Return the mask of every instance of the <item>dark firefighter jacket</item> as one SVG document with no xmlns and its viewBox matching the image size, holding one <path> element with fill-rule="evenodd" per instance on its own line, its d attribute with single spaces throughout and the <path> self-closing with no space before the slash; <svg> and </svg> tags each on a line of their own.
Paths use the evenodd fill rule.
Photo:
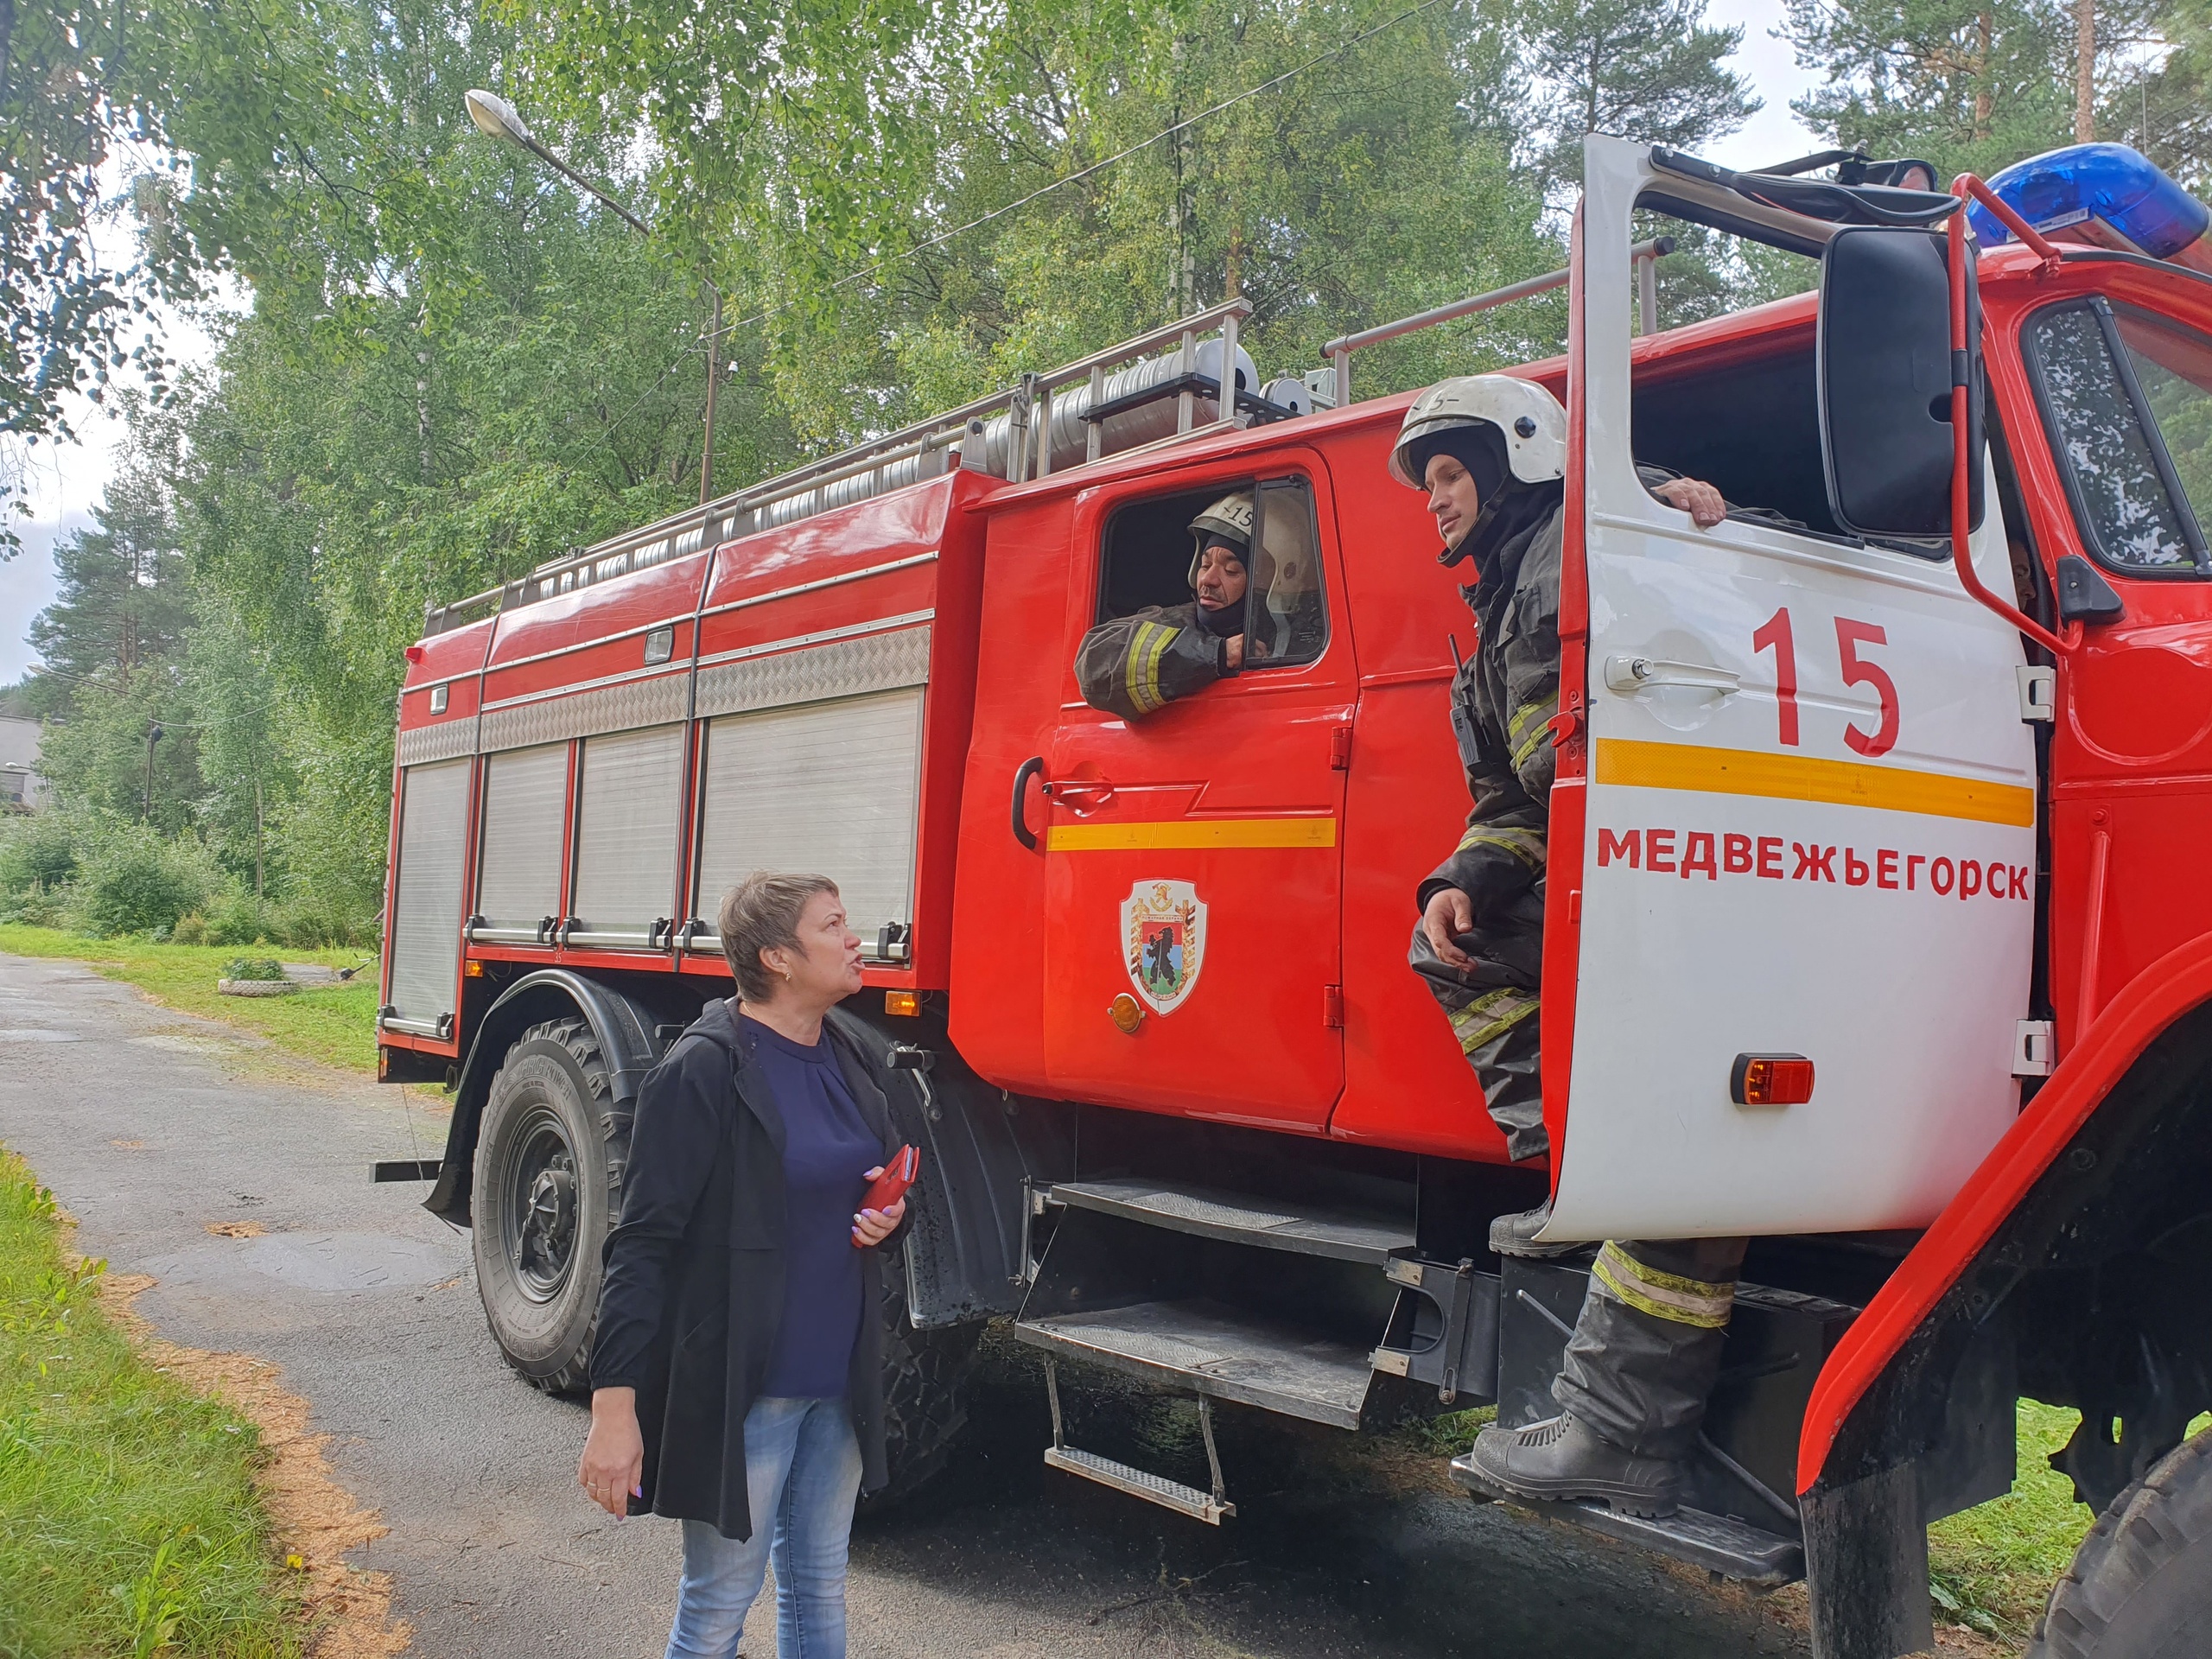
<svg viewBox="0 0 2212 1659">
<path fill-rule="evenodd" d="M 1549 722 L 1557 711 L 1559 664 L 1558 610 L 1563 507 L 1559 485 L 1523 486 L 1499 497 L 1495 511 L 1509 515 L 1506 522 L 1478 523 L 1471 531 L 1478 581 L 1462 593 L 1475 618 L 1476 648 L 1465 658 L 1452 685 L 1452 721 L 1473 808 L 1457 848 L 1420 887 L 1416 901 L 1422 909 L 1440 888 L 1458 887 L 1472 899 L 1476 931 L 1457 943 L 1482 965 L 1481 982 L 1535 988 L 1541 964 L 1548 798 L 1555 763 Z"/>
<path fill-rule="evenodd" d="M 1196 603 L 1169 607 L 1152 607 L 1098 625 L 1084 634 L 1075 664 L 1080 689 L 1090 705 L 1134 720 L 1149 715 L 1167 702 L 1187 696 L 1232 672 L 1227 666 L 1227 639 L 1207 631 L 1201 623 Z"/>
<path fill-rule="evenodd" d="M 751 1535 L 743 1426 L 766 1371 L 785 1310 L 783 1117 L 728 1001 L 711 1001 L 643 1083 L 635 1114 L 621 1216 L 605 1244 L 606 1271 L 590 1371 L 593 1388 L 632 1386 L 645 1446 L 642 1498 L 632 1498 L 632 1510 L 711 1522 L 727 1538 Z M 871 1251 L 847 1396 L 863 1458 L 863 1489 L 876 1490 L 887 1481 L 882 1370 L 881 1260 L 910 1224 Z M 885 1097 L 859 1049 L 833 1022 L 824 1021 L 847 1084 L 887 1158 L 899 1145 Z"/>
<path fill-rule="evenodd" d="M 1090 705 L 1133 720 L 1150 713 L 1166 702 L 1189 696 L 1234 671 L 1226 668 L 1226 639 L 1208 631 L 1194 604 L 1171 607 L 1152 607 L 1098 625 L 1085 635 L 1076 662 L 1080 689 Z M 1306 663 L 1318 657 L 1327 639 L 1325 618 L 1319 594 L 1309 592 L 1286 601 L 1281 610 L 1259 610 L 1249 619 L 1246 664 Z"/>
</svg>

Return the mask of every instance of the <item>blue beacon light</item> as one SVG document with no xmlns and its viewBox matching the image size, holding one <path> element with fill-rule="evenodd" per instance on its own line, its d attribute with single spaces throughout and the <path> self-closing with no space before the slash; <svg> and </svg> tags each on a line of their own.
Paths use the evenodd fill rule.
<svg viewBox="0 0 2212 1659">
<path fill-rule="evenodd" d="M 2055 149 L 2007 167 L 1987 181 L 1990 188 L 2035 229 L 2049 237 L 2150 255 L 2212 274 L 2212 241 L 2206 240 L 2212 213 L 2136 149 L 2115 143 L 2092 143 Z M 1969 222 L 1982 247 L 1994 247 L 2012 239 L 2004 226 L 1987 209 L 1976 204 L 1969 209 Z"/>
</svg>

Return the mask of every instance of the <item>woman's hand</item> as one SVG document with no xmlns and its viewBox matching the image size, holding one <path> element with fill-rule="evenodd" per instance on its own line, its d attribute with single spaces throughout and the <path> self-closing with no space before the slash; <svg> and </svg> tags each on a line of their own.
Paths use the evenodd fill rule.
<svg viewBox="0 0 2212 1659">
<path fill-rule="evenodd" d="M 579 1482 L 593 1501 L 619 1518 L 626 1516 L 629 1497 L 641 1495 L 643 1444 L 635 1409 L 635 1390 L 628 1387 L 595 1389 L 592 1396 L 592 1421 L 579 1469 Z"/>
<path fill-rule="evenodd" d="M 893 1232 L 900 1224 L 906 1211 L 906 1200 L 903 1196 L 885 1210 L 864 1209 L 854 1216 L 853 1236 L 855 1245 L 871 1247 L 880 1244 Z M 872 1182 L 883 1174 L 883 1167 L 880 1166 L 865 1172 L 863 1179 Z"/>
</svg>

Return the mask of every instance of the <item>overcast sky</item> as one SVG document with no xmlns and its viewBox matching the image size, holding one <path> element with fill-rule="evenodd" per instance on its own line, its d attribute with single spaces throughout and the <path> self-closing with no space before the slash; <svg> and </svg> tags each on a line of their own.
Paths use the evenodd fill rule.
<svg viewBox="0 0 2212 1659">
<path fill-rule="evenodd" d="M 22 637 L 30 620 L 53 599 L 50 549 L 54 540 L 88 524 L 90 510 L 101 498 L 119 440 L 119 425 L 88 405 L 71 412 L 83 442 L 59 448 L 43 443 L 29 453 L 30 522 L 17 525 L 25 546 L 16 556 L 0 565 L 0 684 L 16 680 L 34 658 Z M 1708 149 L 1710 159 L 1739 168 L 1774 163 L 1816 149 L 1816 142 L 1789 113 L 1788 103 L 1809 85 L 1809 76 L 1796 66 L 1790 48 L 1770 36 L 1783 17 L 1781 0 L 1712 0 L 1707 15 L 1716 23 L 1744 25 L 1745 37 L 1732 66 L 1749 79 L 1766 105 L 1741 132 Z M 170 349 L 186 363 L 205 361 L 211 350 L 206 334 L 185 319 L 169 320 Z"/>
</svg>

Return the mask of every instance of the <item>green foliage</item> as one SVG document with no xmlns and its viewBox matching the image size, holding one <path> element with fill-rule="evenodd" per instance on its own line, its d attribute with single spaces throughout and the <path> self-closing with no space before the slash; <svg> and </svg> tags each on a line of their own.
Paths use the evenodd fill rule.
<svg viewBox="0 0 2212 1659">
<path fill-rule="evenodd" d="M 0 820 L 0 892 L 12 898 L 31 893 L 51 893 L 63 887 L 78 872 L 83 829 L 74 818 L 58 811 Z"/>
<path fill-rule="evenodd" d="M 229 980 L 263 982 L 277 982 L 285 977 L 281 962 L 267 958 L 241 957 L 230 958 L 224 965 L 221 976 Z"/>
<path fill-rule="evenodd" d="M 219 1659 L 272 1659 L 297 1653 L 302 1626 L 291 1617 L 270 1553 L 266 1518 L 251 1482 L 261 1455 L 254 1428 L 217 1401 L 197 1398 L 141 1361 L 102 1316 L 96 1295 L 103 1262 L 72 1267 L 60 1251 L 54 1202 L 15 1157 L 0 1151 L 0 1652 L 106 1659 L 183 1652 Z"/>
<path fill-rule="evenodd" d="M 1787 0 L 1787 29 L 1802 64 L 1821 70 L 1825 83 L 1791 105 L 1815 130 L 1883 156 L 1915 156 L 1934 162 L 1943 181 L 1965 168 L 1987 173 L 2069 139 L 2072 109 L 2073 23 L 2060 0 Z"/>
<path fill-rule="evenodd" d="M 112 827 L 95 843 L 76 888 L 76 906 L 86 925 L 103 934 L 135 933 L 172 929 L 181 917 L 202 906 L 218 880 L 201 846 L 187 837 L 167 842 L 145 826 L 124 824 Z"/>
</svg>

